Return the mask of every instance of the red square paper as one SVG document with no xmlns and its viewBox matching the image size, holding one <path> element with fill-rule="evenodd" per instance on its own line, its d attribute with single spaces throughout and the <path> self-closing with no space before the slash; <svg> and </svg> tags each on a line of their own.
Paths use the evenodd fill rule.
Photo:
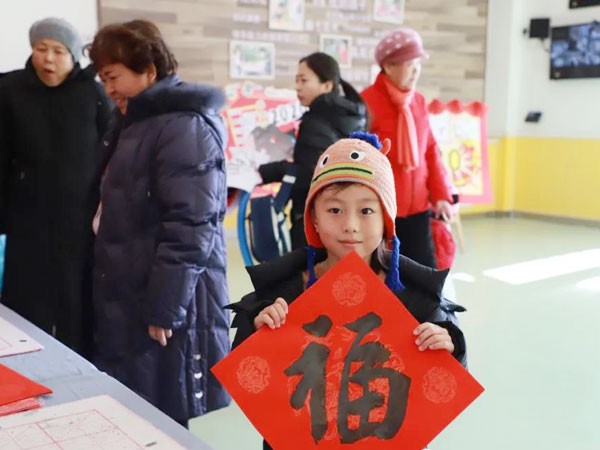
<svg viewBox="0 0 600 450">
<path fill-rule="evenodd" d="M 31 380 L 15 371 L 5 366 L 0 364 L 0 406 L 9 404 L 17 401 L 52 393 L 52 390 Z"/>
<path fill-rule="evenodd" d="M 340 449 L 386 449 L 421 450 L 484 390 L 482 386 L 446 351 L 418 351 L 413 333 L 418 323 L 397 298 L 361 259 L 353 252 L 337 264 L 291 305 L 286 322 L 281 328 L 273 330 L 263 327 L 212 369 L 257 429 L 275 450 Z"/>
</svg>

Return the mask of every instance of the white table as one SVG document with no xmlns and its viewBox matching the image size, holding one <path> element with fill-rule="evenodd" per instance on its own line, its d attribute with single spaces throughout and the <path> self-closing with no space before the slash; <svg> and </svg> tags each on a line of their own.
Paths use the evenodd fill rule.
<svg viewBox="0 0 600 450">
<path fill-rule="evenodd" d="M 53 390 L 52 394 L 43 397 L 45 406 L 56 405 L 104 394 L 109 395 L 162 431 L 187 449 L 213 450 L 183 427 L 115 379 L 100 371 L 92 364 L 5 306 L 0 303 L 0 316 L 25 332 L 31 337 L 44 346 L 44 350 L 0 358 L 0 363 L 13 369 L 33 380 L 47 386 Z"/>
</svg>

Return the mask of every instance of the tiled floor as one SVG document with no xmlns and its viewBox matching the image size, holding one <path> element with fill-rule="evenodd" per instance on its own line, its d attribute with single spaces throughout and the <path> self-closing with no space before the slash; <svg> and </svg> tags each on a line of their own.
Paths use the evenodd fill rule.
<svg viewBox="0 0 600 450">
<path fill-rule="evenodd" d="M 462 326 L 468 340 L 470 371 L 487 388 L 485 393 L 434 440 L 430 447 L 434 450 L 600 450 L 600 328 L 598 324 L 600 298 L 600 228 L 549 223 L 535 220 L 502 218 L 465 218 L 463 222 L 467 250 L 458 256 L 452 273 L 458 301 L 470 310 L 461 316 Z M 260 437 L 236 405 L 191 421 L 191 430 L 216 450 L 261 449 Z M 229 252 L 231 299 L 237 299 L 251 288 L 243 269 L 236 243 L 232 238 Z M 515 267 L 504 266 L 576 252 L 583 253 Z"/>
</svg>

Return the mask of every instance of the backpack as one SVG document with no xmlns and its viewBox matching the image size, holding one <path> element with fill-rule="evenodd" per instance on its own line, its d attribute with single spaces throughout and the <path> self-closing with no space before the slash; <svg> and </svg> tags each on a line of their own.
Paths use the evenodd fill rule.
<svg viewBox="0 0 600 450">
<path fill-rule="evenodd" d="M 283 178 L 279 191 L 275 196 L 269 195 L 256 198 L 250 200 L 250 213 L 247 219 L 248 223 L 250 246 L 253 257 L 260 263 L 268 261 L 289 252 L 291 248 L 290 233 L 285 212 L 285 207 L 288 202 L 296 178 L 294 173 L 288 173 Z"/>
</svg>

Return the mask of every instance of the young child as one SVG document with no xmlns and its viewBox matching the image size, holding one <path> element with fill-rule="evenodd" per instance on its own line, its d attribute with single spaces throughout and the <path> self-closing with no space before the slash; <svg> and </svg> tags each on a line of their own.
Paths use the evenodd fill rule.
<svg viewBox="0 0 600 450">
<path fill-rule="evenodd" d="M 260 327 L 278 328 L 285 325 L 289 305 L 341 259 L 352 251 L 356 251 L 373 269 L 421 324 L 414 331 L 415 343 L 421 351 L 448 351 L 462 363 L 466 363 L 465 342 L 454 313 L 465 309 L 441 297 L 441 290 L 448 271 L 436 271 L 399 255 L 399 242 L 395 235 L 396 200 L 393 174 L 390 163 L 386 155 L 390 147 L 389 139 L 384 142 L 383 149 L 375 135 L 360 132 L 351 134 L 350 139 L 341 139 L 327 149 L 319 159 L 312 180 L 306 203 L 304 219 L 308 248 L 296 250 L 270 262 L 247 268 L 256 290 L 231 307 L 236 313 L 232 327 L 238 327 L 234 347 Z M 271 449 L 265 441 L 264 449 Z"/>
</svg>

